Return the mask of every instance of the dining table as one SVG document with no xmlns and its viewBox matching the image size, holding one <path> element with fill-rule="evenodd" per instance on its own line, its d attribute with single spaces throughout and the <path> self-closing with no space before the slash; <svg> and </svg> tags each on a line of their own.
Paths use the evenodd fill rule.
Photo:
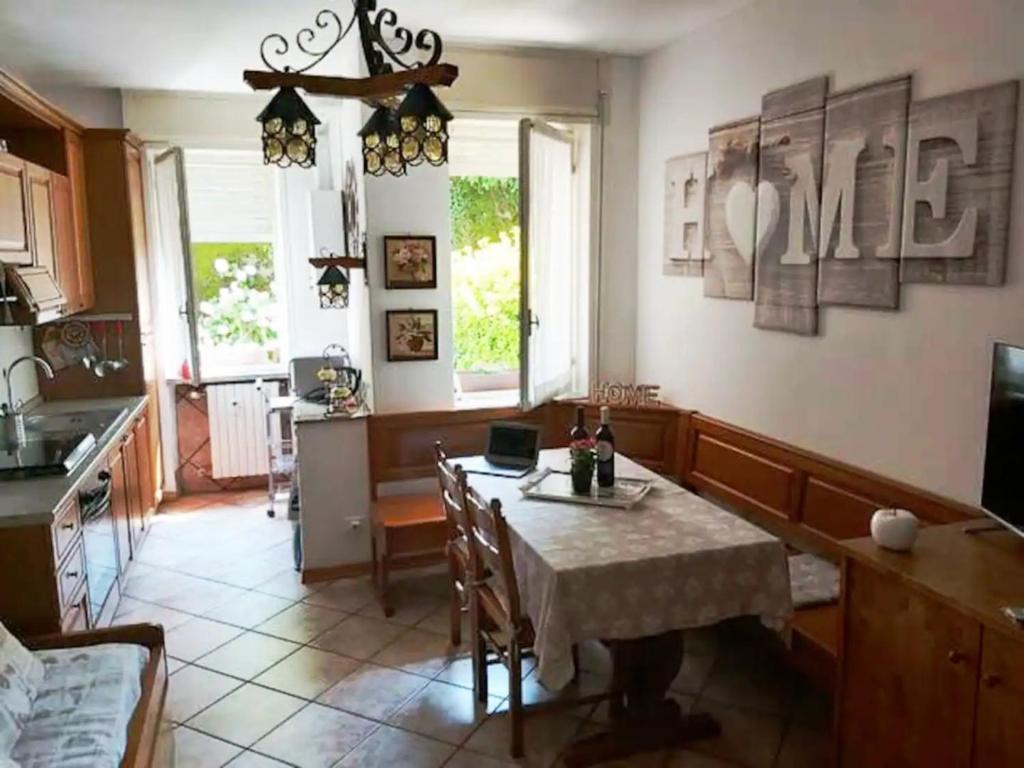
<svg viewBox="0 0 1024 768">
<path fill-rule="evenodd" d="M 467 482 L 486 498 L 499 500 L 508 523 L 512 553 L 522 604 L 534 627 L 537 673 L 542 686 L 557 691 L 575 679 L 573 646 L 585 641 L 600 641 L 611 649 L 614 667 L 613 680 L 623 694 L 623 706 L 614 712 L 611 729 L 573 744 L 563 758 L 569 766 L 590 765 L 717 734 L 720 727 L 707 713 L 684 715 L 667 693 L 681 666 L 684 652 L 684 631 L 743 616 L 759 617 L 768 627 L 781 629 L 793 614 L 787 554 L 783 541 L 735 514 L 661 476 L 622 455 L 615 454 L 616 479 L 650 481 L 650 492 L 629 509 L 527 497 L 523 490 L 533 477 L 515 478 L 470 472 Z M 568 448 L 541 451 L 536 471 L 568 472 L 570 459 Z"/>
</svg>

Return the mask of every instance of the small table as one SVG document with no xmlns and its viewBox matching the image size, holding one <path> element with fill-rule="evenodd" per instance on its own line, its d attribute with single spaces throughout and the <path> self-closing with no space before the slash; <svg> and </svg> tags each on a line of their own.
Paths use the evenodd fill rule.
<svg viewBox="0 0 1024 768">
<path fill-rule="evenodd" d="M 547 688 L 559 689 L 573 678 L 572 645 L 585 640 L 610 641 L 616 661 L 616 676 L 626 692 L 626 707 L 612 733 L 592 737 L 576 745 L 565 760 L 571 765 L 588 765 L 718 732 L 717 725 L 705 714 L 683 718 L 674 702 L 665 697 L 683 658 L 683 630 L 708 625 L 737 616 L 761 616 L 767 623 L 781 625 L 792 613 L 786 546 L 776 537 L 617 454 L 616 467 L 619 476 L 654 481 L 654 487 L 642 503 L 629 510 L 525 499 L 518 488 L 522 481 L 473 474 L 469 482 L 485 497 L 500 499 L 510 528 L 513 555 L 523 603 L 535 629 L 539 679 Z M 542 451 L 539 466 L 566 472 L 568 468 L 568 449 Z"/>
</svg>

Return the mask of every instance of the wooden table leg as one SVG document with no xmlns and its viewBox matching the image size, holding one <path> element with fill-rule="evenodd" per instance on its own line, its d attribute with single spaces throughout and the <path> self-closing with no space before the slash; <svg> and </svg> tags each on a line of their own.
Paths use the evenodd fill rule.
<svg viewBox="0 0 1024 768">
<path fill-rule="evenodd" d="M 562 759 L 569 768 L 581 768 L 621 759 L 640 753 L 671 748 L 699 739 L 712 737 L 720 734 L 720 725 L 708 714 L 694 714 L 683 716 L 677 702 L 667 696 L 670 685 L 678 673 L 683 659 L 684 645 L 683 631 L 673 631 L 661 635 L 633 640 L 611 642 L 614 664 L 614 683 L 624 691 L 624 701 L 612 708 L 613 724 L 607 731 L 577 741 L 568 748 Z"/>
</svg>

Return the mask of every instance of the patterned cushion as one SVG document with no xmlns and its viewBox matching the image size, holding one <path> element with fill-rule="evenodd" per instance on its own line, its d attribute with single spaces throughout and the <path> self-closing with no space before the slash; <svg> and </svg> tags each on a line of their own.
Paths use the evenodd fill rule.
<svg viewBox="0 0 1024 768">
<path fill-rule="evenodd" d="M 12 758 L 24 768 L 118 768 L 126 748 L 128 726 L 141 694 L 141 674 L 149 657 L 148 649 L 136 645 L 110 644 L 87 647 L 47 650 L 37 654 L 45 669 L 45 677 L 39 688 L 30 717 L 11 754 Z"/>
<path fill-rule="evenodd" d="M 0 623 L 0 759 L 8 756 L 28 720 L 38 688 L 43 679 L 44 673 L 42 664 Z"/>
<path fill-rule="evenodd" d="M 812 554 L 798 554 L 789 557 L 789 565 L 793 608 L 809 607 L 816 605 L 832 603 L 838 600 L 840 592 L 840 578 L 839 569 L 831 562 Z"/>
</svg>

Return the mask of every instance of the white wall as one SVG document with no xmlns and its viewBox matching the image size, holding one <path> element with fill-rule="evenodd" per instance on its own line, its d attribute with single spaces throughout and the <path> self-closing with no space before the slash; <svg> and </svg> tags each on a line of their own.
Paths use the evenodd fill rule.
<svg viewBox="0 0 1024 768">
<path fill-rule="evenodd" d="M 399 178 L 387 176 L 365 179 L 368 220 L 368 243 L 375 407 L 379 413 L 451 409 L 454 405 L 451 281 L 451 235 L 449 205 L 449 175 L 447 166 L 435 168 L 425 164 L 409 170 L 407 176 Z M 429 290 L 385 290 L 384 285 L 383 262 L 383 236 L 404 234 L 436 236 L 437 245 L 437 288 Z M 438 361 L 387 362 L 385 332 L 385 311 L 391 309 L 438 309 Z"/>
<path fill-rule="evenodd" d="M 57 105 L 77 121 L 87 128 L 118 128 L 123 126 L 123 109 L 121 93 L 118 89 L 105 88 L 43 86 L 35 88 L 42 96 Z"/>
<path fill-rule="evenodd" d="M 762 93 L 822 73 L 831 73 L 833 90 L 912 71 L 915 100 L 1024 76 L 1024 5 L 1014 0 L 907 0 L 903 2 L 763 0 L 692 34 L 644 59 L 641 77 L 637 379 L 662 385 L 666 400 L 973 504 L 979 500 L 991 349 L 994 338 L 1024 345 L 1024 217 L 1019 216 L 1024 155 L 1018 140 L 1009 266 L 1005 288 L 905 285 L 899 312 L 830 308 L 822 311 L 820 336 L 809 338 L 753 329 L 753 303 L 702 298 L 700 280 L 661 276 L 664 163 L 670 156 L 706 149 L 708 127 L 759 112 Z"/>
</svg>

